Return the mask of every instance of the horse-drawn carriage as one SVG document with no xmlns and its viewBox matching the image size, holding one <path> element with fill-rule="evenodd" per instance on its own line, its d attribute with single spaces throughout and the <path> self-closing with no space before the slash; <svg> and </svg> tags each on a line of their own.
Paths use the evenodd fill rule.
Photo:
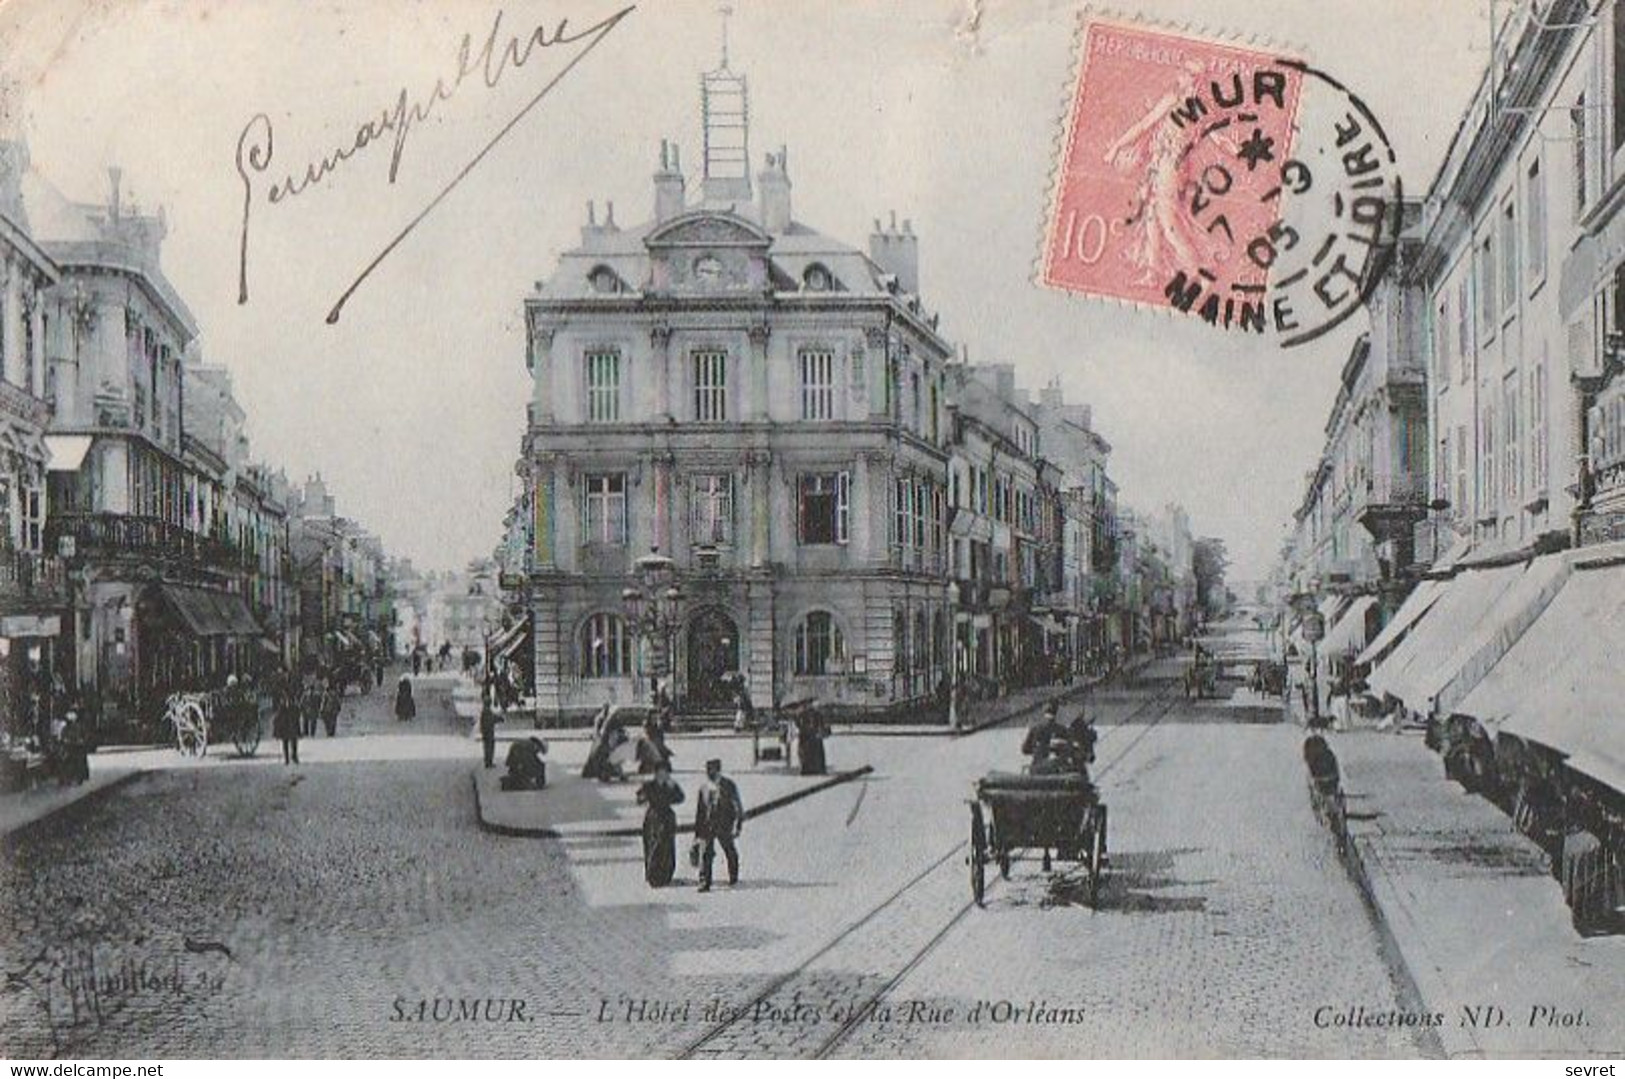
<svg viewBox="0 0 1625 1079">
<path fill-rule="evenodd" d="M 1042 850 L 1042 869 L 1052 871 L 1052 857 L 1079 863 L 1087 874 L 1088 905 L 1096 907 L 1107 856 L 1107 810 L 1091 780 L 1079 773 L 1041 775 L 991 772 L 977 783 L 975 799 L 971 801 L 970 864 L 972 894 L 978 906 L 984 901 L 987 865 L 996 864 L 1002 877 L 1008 879 L 1012 863 L 1021 851 Z"/>
<path fill-rule="evenodd" d="M 259 703 L 252 691 L 239 685 L 224 689 L 194 693 L 176 693 L 167 697 L 164 721 L 173 728 L 177 751 L 184 755 L 199 757 L 206 756 L 211 740 L 230 740 L 240 756 L 251 757 L 256 753 L 263 734 Z"/>
</svg>

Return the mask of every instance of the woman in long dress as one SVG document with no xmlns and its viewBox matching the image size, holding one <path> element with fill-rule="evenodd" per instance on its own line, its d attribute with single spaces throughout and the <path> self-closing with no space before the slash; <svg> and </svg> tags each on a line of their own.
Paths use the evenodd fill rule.
<svg viewBox="0 0 1625 1079">
<path fill-rule="evenodd" d="M 642 785 L 637 792 L 637 803 L 647 806 L 643 824 L 643 847 L 646 881 L 652 887 L 663 887 L 670 884 L 675 872 L 677 821 L 673 807 L 685 801 L 684 790 L 672 779 L 668 764 L 662 764 L 656 770 L 654 777 Z"/>
<path fill-rule="evenodd" d="M 411 682 L 409 678 L 403 675 L 398 684 L 395 706 L 395 713 L 399 721 L 409 721 L 415 719 L 416 711 Z"/>
</svg>

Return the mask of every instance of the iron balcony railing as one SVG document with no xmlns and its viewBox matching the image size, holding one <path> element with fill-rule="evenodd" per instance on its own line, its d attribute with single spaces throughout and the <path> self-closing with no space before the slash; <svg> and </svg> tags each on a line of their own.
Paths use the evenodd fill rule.
<svg viewBox="0 0 1625 1079">
<path fill-rule="evenodd" d="M 11 603 L 38 603 L 65 602 L 67 593 L 64 566 L 59 558 L 33 551 L 2 551 L 0 555 L 0 597 Z"/>
<path fill-rule="evenodd" d="M 240 566 L 243 560 L 237 548 L 213 536 L 197 533 L 161 518 L 107 513 L 58 513 L 47 520 L 46 547 L 60 555 L 73 558 L 126 556 L 179 559 L 218 565 Z"/>
</svg>

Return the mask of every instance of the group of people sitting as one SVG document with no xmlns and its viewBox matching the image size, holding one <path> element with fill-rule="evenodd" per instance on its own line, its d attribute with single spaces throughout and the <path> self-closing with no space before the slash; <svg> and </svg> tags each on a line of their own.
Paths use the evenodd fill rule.
<svg viewBox="0 0 1625 1079">
<path fill-rule="evenodd" d="M 1094 763 L 1097 734 L 1086 713 L 1081 709 L 1070 723 L 1064 724 L 1059 720 L 1057 703 L 1052 702 L 1045 705 L 1042 715 L 1028 730 L 1021 746 L 1021 752 L 1031 758 L 1028 773 L 1034 775 L 1078 775 L 1088 780 L 1089 766 Z"/>
</svg>

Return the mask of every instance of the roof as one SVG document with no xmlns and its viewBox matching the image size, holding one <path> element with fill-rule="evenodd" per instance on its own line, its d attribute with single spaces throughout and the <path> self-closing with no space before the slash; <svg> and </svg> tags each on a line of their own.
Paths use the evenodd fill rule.
<svg viewBox="0 0 1625 1079">
<path fill-rule="evenodd" d="M 609 268 L 623 282 L 626 290 L 636 294 L 646 291 L 652 283 L 653 263 L 648 246 L 652 239 L 656 246 L 679 225 L 702 222 L 729 222 L 763 240 L 771 271 L 773 292 L 800 292 L 807 268 L 820 263 L 833 277 L 833 292 L 884 297 L 892 295 L 889 276 L 862 251 L 794 220 L 783 232 L 769 233 L 760 228 L 753 207 L 734 205 L 723 207 L 702 205 L 665 221 L 648 221 L 625 229 L 612 225 L 588 225 L 583 231 L 583 243 L 561 254 L 555 272 L 531 297 L 546 301 L 604 299 L 606 294 L 594 288 L 590 276 L 600 265 Z"/>
<path fill-rule="evenodd" d="M 155 255 L 150 255 L 133 242 L 109 230 L 102 207 L 74 202 L 32 168 L 22 176 L 22 191 L 32 234 L 41 248 L 61 269 L 104 269 L 129 274 L 141 284 L 151 302 L 165 312 L 189 340 L 198 336 L 197 320 L 162 271 Z M 131 212 L 130 222 L 151 221 Z"/>
</svg>

